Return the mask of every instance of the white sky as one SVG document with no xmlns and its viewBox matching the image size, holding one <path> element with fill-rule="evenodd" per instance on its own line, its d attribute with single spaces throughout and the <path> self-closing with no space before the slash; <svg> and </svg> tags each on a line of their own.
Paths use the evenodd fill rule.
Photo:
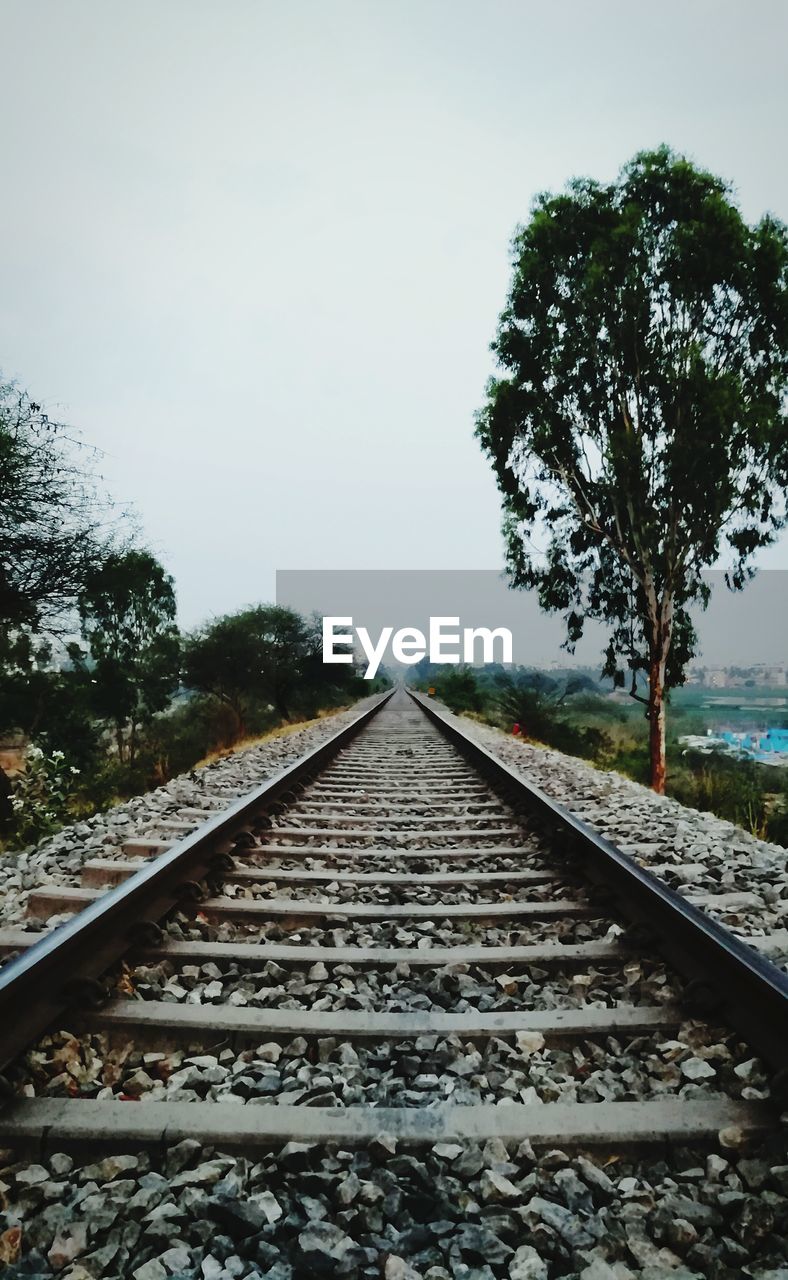
<svg viewBox="0 0 788 1280">
<path fill-rule="evenodd" d="M 0 368 L 108 453 L 102 468 L 116 496 L 137 506 L 147 540 L 176 578 L 184 624 L 273 595 L 275 568 L 497 568 L 501 562 L 499 503 L 490 470 L 471 433 L 492 361 L 488 348 L 509 280 L 509 238 L 538 190 L 559 188 L 575 173 L 609 179 L 636 150 L 666 141 L 737 183 L 745 216 L 788 215 L 784 152 L 787 7 L 781 0 L 664 0 L 658 5 L 619 0 L 296 0 L 34 0 L 0 0 L 2 195 L 0 206 Z M 762 563 L 788 569 L 786 542 Z"/>
</svg>

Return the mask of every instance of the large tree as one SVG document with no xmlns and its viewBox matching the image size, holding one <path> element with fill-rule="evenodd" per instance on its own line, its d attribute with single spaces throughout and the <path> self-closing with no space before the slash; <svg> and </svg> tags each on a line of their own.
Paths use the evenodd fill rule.
<svg viewBox="0 0 788 1280">
<path fill-rule="evenodd" d="M 259 722 L 261 712 L 272 708 L 285 720 L 295 713 L 310 712 L 344 690 L 350 695 L 357 677 L 353 667 L 342 668 L 340 673 L 322 663 L 322 632 L 314 617 L 307 620 L 289 608 L 273 605 L 257 605 L 214 620 L 189 637 L 185 643 L 183 669 L 185 683 L 197 691 L 211 695 L 231 711 L 235 722 L 235 737 L 240 738 L 250 731 L 252 719 Z"/>
<path fill-rule="evenodd" d="M 134 763 L 139 725 L 147 723 L 156 712 L 166 708 L 177 685 L 180 642 L 175 618 L 176 602 L 173 581 L 153 555 L 144 549 L 113 553 L 89 573 L 78 603 L 83 632 L 92 661 L 91 675 L 95 688 L 96 712 L 114 722 L 119 759 Z"/>
<path fill-rule="evenodd" d="M 76 599 L 89 573 L 105 555 L 107 503 L 100 497 L 91 467 L 92 454 L 63 425 L 53 421 L 29 396 L 10 383 L 0 383 L 0 631 L 10 635 L 25 627 L 33 631 L 67 629 Z"/>
<path fill-rule="evenodd" d="M 536 589 L 542 607 L 564 613 L 569 648 L 579 640 L 586 617 L 601 619 L 611 627 L 605 671 L 622 685 L 629 670 L 630 692 L 648 706 L 652 787 L 665 790 L 665 697 L 671 686 L 681 683 L 696 640 L 689 611 L 709 599 L 703 570 L 724 559 L 729 587 L 740 589 L 752 574 L 752 554 L 772 541 L 786 519 L 784 489 L 788 476 L 788 428 L 784 407 L 788 361 L 788 237 L 784 225 L 767 215 L 752 227 L 743 220 L 728 184 L 665 148 L 636 156 L 609 186 L 587 179 L 573 181 L 563 194 L 538 196 L 528 223 L 515 234 L 513 282 L 493 347 L 504 372 L 490 382 L 476 429 L 502 489 L 509 572 L 513 585 Z M 644 699 L 639 674 L 648 682 Z"/>
<path fill-rule="evenodd" d="M 319 647 L 319 640 L 302 617 L 290 609 L 273 605 L 259 605 L 214 620 L 189 637 L 184 650 L 184 679 L 192 688 L 211 695 L 231 710 L 235 719 L 237 736 L 242 737 L 247 731 L 250 712 L 254 705 L 270 704 L 285 720 L 290 716 L 293 695 L 307 673 L 312 655 Z"/>
</svg>

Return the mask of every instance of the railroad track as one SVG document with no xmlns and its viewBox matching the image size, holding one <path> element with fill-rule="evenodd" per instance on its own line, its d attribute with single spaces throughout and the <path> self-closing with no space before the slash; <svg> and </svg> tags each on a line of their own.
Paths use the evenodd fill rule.
<svg viewBox="0 0 788 1280">
<path fill-rule="evenodd" d="M 80 887 L 51 886 L 31 894 L 29 910 L 42 918 L 74 910 L 71 920 L 45 936 L 21 929 L 0 930 L 0 947 L 10 958 L 0 971 L 5 1104 L 0 1112 L 0 1144 L 35 1160 L 54 1153 L 162 1152 L 187 1139 L 253 1158 L 287 1143 L 448 1150 L 476 1141 L 604 1152 L 721 1143 L 742 1150 L 774 1130 L 788 1063 L 788 981 L 784 975 L 497 761 L 425 700 L 400 691 L 385 696 L 327 743 L 230 808 L 184 809 L 83 867 Z"/>
</svg>

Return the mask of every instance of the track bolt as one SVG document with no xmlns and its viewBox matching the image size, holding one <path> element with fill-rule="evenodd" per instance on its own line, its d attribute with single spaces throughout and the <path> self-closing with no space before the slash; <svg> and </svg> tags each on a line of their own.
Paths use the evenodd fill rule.
<svg viewBox="0 0 788 1280">
<path fill-rule="evenodd" d="M 87 977 L 81 977 L 67 981 L 62 989 L 61 996 L 68 1004 L 81 1006 L 88 1009 L 98 1009 L 108 1000 L 108 992 L 103 983 L 96 979 Z"/>
<path fill-rule="evenodd" d="M 269 830 L 273 825 L 271 817 L 266 814 L 260 814 L 254 820 L 254 828 L 259 831 L 262 830 Z"/>
<path fill-rule="evenodd" d="M 233 842 L 235 848 L 253 847 L 257 842 L 254 834 L 250 831 L 241 831 L 235 835 Z"/>
<path fill-rule="evenodd" d="M 555 853 L 565 856 L 572 852 L 573 842 L 571 833 L 566 829 L 562 827 L 553 828 L 550 838 Z"/>
<path fill-rule="evenodd" d="M 720 1008 L 724 1001 L 721 992 L 708 981 L 698 978 L 691 980 L 681 992 L 681 1003 L 691 1011 L 705 1015 L 713 1012 Z"/>
<path fill-rule="evenodd" d="M 179 885 L 175 890 L 175 896 L 179 902 L 199 902 L 203 900 L 204 894 L 202 887 L 196 881 L 186 881 Z"/>
<path fill-rule="evenodd" d="M 618 898 L 614 891 L 606 884 L 601 883 L 599 884 L 594 884 L 589 887 L 588 895 L 594 907 L 604 911 L 615 912 L 618 908 L 619 903 Z"/>
<path fill-rule="evenodd" d="M 784 1067 L 778 1070 L 770 1082 L 769 1088 L 770 1096 L 782 1107 L 788 1106 L 788 1067 Z"/>
<path fill-rule="evenodd" d="M 145 948 L 162 945 L 164 938 L 164 932 L 155 921 L 143 920 L 134 923 L 129 930 L 128 936 L 132 946 Z"/>
<path fill-rule="evenodd" d="M 634 922 L 627 927 L 619 938 L 619 942 L 625 946 L 637 949 L 655 947 L 659 941 L 659 935 L 653 927 L 646 922 Z"/>
<path fill-rule="evenodd" d="M 227 853 L 219 853 L 212 858 L 210 862 L 210 870 L 215 873 L 220 875 L 231 871 L 235 868 L 235 861 L 231 855 Z"/>
</svg>

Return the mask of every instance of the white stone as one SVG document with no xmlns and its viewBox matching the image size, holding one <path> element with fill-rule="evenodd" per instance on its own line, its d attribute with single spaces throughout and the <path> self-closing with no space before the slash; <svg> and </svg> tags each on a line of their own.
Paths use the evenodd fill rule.
<svg viewBox="0 0 788 1280">
<path fill-rule="evenodd" d="M 509 1274 L 510 1280 L 548 1280 L 548 1266 L 541 1258 L 536 1249 L 529 1245 L 524 1245 L 519 1247 L 509 1264 Z"/>
<path fill-rule="evenodd" d="M 610 1264 L 603 1259 L 597 1258 L 580 1272 L 581 1280 L 634 1280 L 634 1273 L 622 1262 Z"/>
<path fill-rule="evenodd" d="M 422 1280 L 422 1273 L 414 1269 L 403 1259 L 394 1255 L 390 1255 L 386 1261 L 384 1275 L 386 1280 Z"/>
<path fill-rule="evenodd" d="M 485 1201 L 503 1201 L 521 1198 L 521 1192 L 509 1179 L 492 1169 L 485 1169 L 481 1176 L 480 1185 L 482 1197 Z"/>
<path fill-rule="evenodd" d="M 681 1062 L 680 1069 L 682 1074 L 689 1080 L 694 1081 L 715 1077 L 716 1073 L 715 1069 L 707 1062 L 699 1058 L 693 1057 Z"/>
<path fill-rule="evenodd" d="M 452 1161 L 456 1160 L 463 1153 L 463 1148 L 457 1144 L 439 1143 L 432 1148 L 434 1154 L 440 1158 Z"/>
<path fill-rule="evenodd" d="M 271 1191 L 266 1191 L 249 1197 L 250 1201 L 258 1206 L 265 1215 L 269 1224 L 276 1222 L 282 1217 L 283 1211 L 281 1206 Z"/>
<path fill-rule="evenodd" d="M 544 1047 L 545 1041 L 544 1037 L 540 1032 L 532 1031 L 522 1031 L 515 1034 L 515 1038 L 518 1049 L 522 1055 L 527 1057 L 539 1051 Z"/>
<path fill-rule="evenodd" d="M 135 1280 L 165 1280 L 169 1273 L 162 1264 L 160 1260 L 155 1258 L 148 1261 L 138 1268 L 132 1273 Z"/>
</svg>

